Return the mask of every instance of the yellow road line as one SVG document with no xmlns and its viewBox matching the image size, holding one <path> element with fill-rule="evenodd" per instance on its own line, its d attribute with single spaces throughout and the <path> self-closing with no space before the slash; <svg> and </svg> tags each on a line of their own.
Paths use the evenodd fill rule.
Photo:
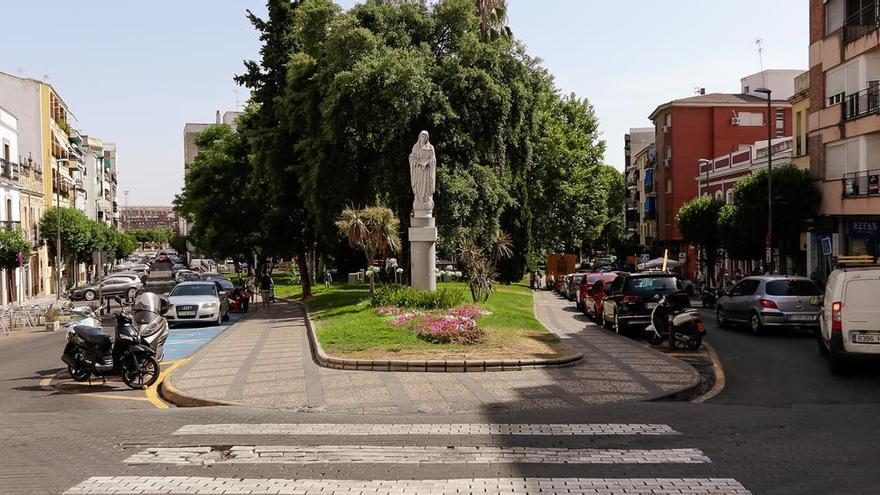
<svg viewBox="0 0 880 495">
<path fill-rule="evenodd" d="M 726 386 L 726 376 L 722 365 L 720 359 L 715 350 L 709 343 L 705 342 L 703 344 L 708 352 L 710 358 L 712 362 L 715 376 L 715 382 L 712 388 L 702 395 L 691 400 L 691 402 L 698 403 L 702 403 L 718 395 Z"/>
<path fill-rule="evenodd" d="M 157 408 L 162 409 L 166 409 L 170 407 L 159 398 L 158 388 L 164 379 L 176 369 L 188 361 L 189 358 L 168 362 L 168 366 L 165 370 L 161 371 L 159 377 L 153 385 L 147 388 L 146 393 L 146 399 Z"/>
</svg>

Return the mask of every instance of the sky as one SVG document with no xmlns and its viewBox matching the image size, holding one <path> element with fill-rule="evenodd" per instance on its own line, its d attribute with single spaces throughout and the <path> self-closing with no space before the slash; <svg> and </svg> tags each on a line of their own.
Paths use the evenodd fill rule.
<svg viewBox="0 0 880 495">
<path fill-rule="evenodd" d="M 183 127 L 186 122 L 213 122 L 216 111 L 232 110 L 246 101 L 247 91 L 234 85 L 233 75 L 242 72 L 242 60 L 256 58 L 260 46 L 256 34 L 245 17 L 245 8 L 260 14 L 266 12 L 263 0 L 183 0 L 59 2 L 48 0 L 10 2 L 1 9 L 7 21 L 0 31 L 0 71 L 50 82 L 73 111 L 79 130 L 117 144 L 121 205 L 169 205 L 183 184 Z M 606 163 L 623 168 L 623 137 L 629 128 L 651 126 L 647 117 L 659 104 L 694 94 L 695 87 L 705 87 L 708 92 L 739 92 L 739 78 L 761 70 L 755 39 L 762 38 L 764 69 L 807 69 L 808 52 L 808 3 L 804 0 L 632 0 L 622 3 L 591 0 L 508 0 L 509 24 L 515 36 L 527 44 L 529 53 L 542 59 L 562 92 L 588 99 L 596 107 L 602 138 L 607 142 Z M 356 0 L 338 0 L 345 9 L 354 5 Z"/>
</svg>

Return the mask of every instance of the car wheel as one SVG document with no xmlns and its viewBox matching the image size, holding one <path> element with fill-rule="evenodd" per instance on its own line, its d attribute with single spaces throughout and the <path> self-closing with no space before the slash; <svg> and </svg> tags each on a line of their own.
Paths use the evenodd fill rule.
<svg viewBox="0 0 880 495">
<path fill-rule="evenodd" d="M 620 321 L 619 316 L 617 312 L 615 312 L 614 317 L 614 327 L 615 333 L 619 334 L 623 334 L 625 332 L 626 328 Z"/>
<path fill-rule="evenodd" d="M 728 328 L 729 322 L 724 308 L 719 306 L 716 310 L 716 320 L 719 328 L 724 329 Z"/>
<path fill-rule="evenodd" d="M 750 322 L 750 329 L 753 335 L 760 335 L 763 331 L 763 325 L 761 322 L 760 317 L 757 313 L 753 313 Z"/>
<path fill-rule="evenodd" d="M 84 294 L 84 299 L 87 301 L 92 301 L 95 299 L 96 293 L 92 290 L 87 290 Z"/>
<path fill-rule="evenodd" d="M 230 314 L 228 310 L 223 316 L 222 319 L 223 322 L 227 322 L 230 321 Z"/>
</svg>

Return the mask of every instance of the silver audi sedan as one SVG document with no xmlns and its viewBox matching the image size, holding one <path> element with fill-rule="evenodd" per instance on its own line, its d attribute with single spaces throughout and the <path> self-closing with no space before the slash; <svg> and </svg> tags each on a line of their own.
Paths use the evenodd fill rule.
<svg viewBox="0 0 880 495">
<path fill-rule="evenodd" d="M 169 295 L 169 310 L 164 314 L 170 324 L 192 323 L 203 322 L 218 325 L 223 321 L 229 321 L 229 302 L 225 292 L 215 281 L 193 281 L 191 282 L 183 282 L 176 285 Z"/>
</svg>

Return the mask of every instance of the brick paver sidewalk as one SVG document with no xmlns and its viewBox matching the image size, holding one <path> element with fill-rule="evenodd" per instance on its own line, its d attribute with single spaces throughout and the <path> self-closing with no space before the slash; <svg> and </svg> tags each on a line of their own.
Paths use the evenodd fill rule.
<svg viewBox="0 0 880 495">
<path fill-rule="evenodd" d="M 688 365 L 638 343 L 605 330 L 573 311 L 570 304 L 547 292 L 537 292 L 535 296 L 536 317 L 570 346 L 584 353 L 584 358 L 573 367 L 517 371 L 458 373 L 344 371 L 319 367 L 313 362 L 308 341 L 302 304 L 284 301 L 273 304 L 270 309 L 261 309 L 235 325 L 195 354 L 192 359 L 172 375 L 171 384 L 180 394 L 204 400 L 231 403 L 254 407 L 358 413 L 451 413 L 487 410 L 535 410 L 553 408 L 583 407 L 610 402 L 648 400 L 691 388 L 699 382 L 699 374 Z"/>
</svg>

